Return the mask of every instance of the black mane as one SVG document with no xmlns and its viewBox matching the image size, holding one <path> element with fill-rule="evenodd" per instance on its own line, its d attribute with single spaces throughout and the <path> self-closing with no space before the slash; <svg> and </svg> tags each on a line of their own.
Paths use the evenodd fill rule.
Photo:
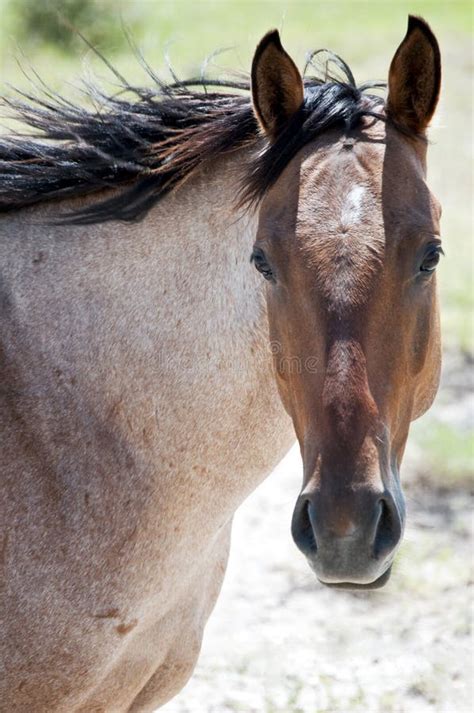
<svg viewBox="0 0 474 713">
<path fill-rule="evenodd" d="M 242 177 L 240 201 L 243 206 L 257 203 L 300 149 L 322 132 L 335 127 L 355 128 L 364 115 L 382 117 L 383 98 L 367 93 L 370 88 L 384 86 L 379 83 L 369 83 L 358 87 L 348 66 L 336 55 L 330 55 L 330 60 L 338 69 L 338 77 L 328 75 L 326 60 L 324 71 L 315 76 L 305 76 L 305 98 L 301 109 L 274 143 L 270 145 L 260 133 L 252 110 L 248 82 L 193 79 L 165 84 L 150 70 L 155 86 L 151 89 L 131 87 L 119 74 L 121 88 L 110 97 L 92 86 L 86 86 L 86 94 L 92 109 L 77 105 L 44 86 L 39 97 L 17 91 L 13 98 L 4 98 L 1 103 L 30 133 L 14 133 L 0 138 L 0 212 L 7 212 L 48 200 L 70 198 L 110 188 L 123 187 L 119 194 L 66 217 L 68 222 L 83 224 L 112 220 L 137 221 L 144 217 L 148 210 L 203 163 L 246 146 L 250 149 Z M 314 68 L 315 52 L 306 65 Z"/>
</svg>

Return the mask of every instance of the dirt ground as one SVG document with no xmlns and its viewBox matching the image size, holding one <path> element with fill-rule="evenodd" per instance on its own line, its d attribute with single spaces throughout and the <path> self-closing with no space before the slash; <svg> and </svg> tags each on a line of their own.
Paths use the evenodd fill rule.
<svg viewBox="0 0 474 713">
<path fill-rule="evenodd" d="M 447 487 L 439 474 L 433 481 L 424 466 L 423 452 L 412 442 L 406 457 L 403 476 L 408 507 L 408 520 L 405 540 L 389 583 L 383 590 L 367 593 L 331 591 L 318 584 L 290 537 L 290 518 L 301 480 L 301 464 L 296 447 L 236 513 L 230 562 L 220 599 L 207 627 L 200 660 L 193 677 L 181 694 L 161 710 L 167 713 L 417 713 L 467 713 L 473 709 L 472 672 L 472 496 L 468 478 Z M 450 422 L 463 430 L 472 426 L 473 408 L 466 367 L 451 360 L 445 369 L 443 389 L 430 417 Z"/>
</svg>

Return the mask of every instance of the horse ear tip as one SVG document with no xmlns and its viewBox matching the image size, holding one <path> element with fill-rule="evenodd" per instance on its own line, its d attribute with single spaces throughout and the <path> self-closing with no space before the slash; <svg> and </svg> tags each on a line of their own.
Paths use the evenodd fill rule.
<svg viewBox="0 0 474 713">
<path fill-rule="evenodd" d="M 412 14 L 408 14 L 408 27 L 413 26 L 413 27 L 417 25 L 425 25 L 427 24 L 425 20 L 421 16 Z"/>
<path fill-rule="evenodd" d="M 411 34 L 414 30 L 418 29 L 424 34 L 430 36 L 433 34 L 428 23 L 425 19 L 420 16 L 409 14 L 408 17 L 408 22 L 407 35 Z"/>
<path fill-rule="evenodd" d="M 271 43 L 279 49 L 283 49 L 278 29 L 272 29 L 266 33 L 260 41 L 259 46 L 260 52 L 267 48 Z"/>
<path fill-rule="evenodd" d="M 275 28 L 270 30 L 269 31 L 266 35 L 268 39 L 268 41 L 276 42 L 280 42 L 280 37 L 279 30 Z"/>
</svg>

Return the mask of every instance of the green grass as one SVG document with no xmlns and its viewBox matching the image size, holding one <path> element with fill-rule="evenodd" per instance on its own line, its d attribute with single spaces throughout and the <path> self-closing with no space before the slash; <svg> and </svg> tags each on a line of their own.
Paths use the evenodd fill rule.
<svg viewBox="0 0 474 713">
<path fill-rule="evenodd" d="M 461 430 L 455 427 L 427 417 L 424 421 L 414 424 L 412 435 L 423 452 L 423 459 L 422 470 L 432 478 L 435 484 L 448 488 L 456 486 L 472 487 L 474 466 L 474 442 L 471 430 Z"/>
<path fill-rule="evenodd" d="M 430 22 L 439 39 L 443 57 L 443 92 L 440 105 L 430 136 L 432 142 L 429 159 L 430 184 L 440 199 L 444 209 L 442 225 L 446 256 L 440 271 L 444 341 L 447 347 L 474 351 L 473 309 L 473 255 L 471 202 L 472 192 L 472 96 L 471 85 L 472 53 L 471 49 L 472 21 L 472 3 L 440 0 L 380 0 L 373 2 L 354 0 L 309 1 L 201 0 L 124 0 L 96 0 L 95 22 L 78 19 L 78 29 L 94 40 L 132 82 L 142 83 L 148 80 L 133 58 L 122 29 L 122 22 L 129 27 L 150 64 L 158 71 L 166 75 L 164 56 L 167 48 L 174 67 L 180 76 L 197 73 L 204 58 L 216 49 L 230 47 L 235 48 L 216 58 L 209 66 L 210 73 L 216 75 L 228 67 L 248 72 L 254 48 L 261 36 L 272 27 L 280 27 L 285 45 L 301 67 L 304 63 L 306 51 L 328 46 L 349 61 L 357 79 L 385 78 L 391 58 L 405 32 L 407 13 L 421 14 Z M 60 47 L 42 43 L 34 32 L 25 28 L 25 6 L 34 0 L 0 0 L 0 65 L 2 80 L 25 87 L 27 83 L 16 62 L 19 43 L 29 63 L 54 87 L 70 93 L 71 85 L 84 70 L 84 62 L 102 76 L 108 73 L 81 41 L 73 41 L 68 52 Z M 72 0 L 54 0 L 65 15 Z M 47 8 L 48 0 L 36 6 Z"/>
<path fill-rule="evenodd" d="M 406 29 L 406 18 L 409 12 L 422 15 L 431 22 L 442 44 L 456 36 L 458 40 L 468 39 L 471 26 L 471 11 L 469 2 L 382 0 L 375 2 L 355 0 L 332 0 L 323 2 L 230 0 L 203 0 L 199 2 L 186 0 L 126 0 L 120 3 L 109 0 L 95 0 L 97 19 L 93 26 L 75 19 L 77 27 L 88 37 L 97 37 L 96 23 L 103 27 L 104 40 L 100 46 L 126 67 L 129 62 L 129 49 L 122 31 L 122 22 L 129 27 L 155 65 L 163 65 L 163 50 L 171 41 L 173 59 L 178 69 L 185 72 L 197 67 L 204 57 L 218 48 L 235 47 L 243 69 L 247 70 L 255 44 L 264 33 L 273 27 L 281 29 L 286 44 L 298 61 L 303 62 L 305 51 L 321 46 L 330 47 L 344 56 L 353 64 L 383 77 L 386 73 L 389 60 Z M 24 8 L 34 0 L 0 0 L 3 17 L 0 37 L 3 59 L 14 46 L 13 38 L 23 43 L 35 61 L 41 63 L 50 56 L 35 36 L 24 32 Z M 67 0 L 54 0 L 62 14 L 68 17 Z M 80 41 L 72 45 L 74 51 L 80 52 Z M 49 0 L 44 0 L 45 14 Z"/>
</svg>

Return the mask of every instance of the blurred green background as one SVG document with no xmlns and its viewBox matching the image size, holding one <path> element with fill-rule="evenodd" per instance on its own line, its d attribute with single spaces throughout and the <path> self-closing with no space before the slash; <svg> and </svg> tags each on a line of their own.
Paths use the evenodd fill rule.
<svg viewBox="0 0 474 713">
<path fill-rule="evenodd" d="M 211 61 L 208 72 L 215 76 L 229 68 L 248 72 L 255 44 L 269 28 L 280 28 L 285 46 L 302 68 L 307 51 L 326 46 L 341 55 L 351 66 L 358 81 L 385 78 L 391 58 L 406 31 L 407 13 L 422 15 L 431 25 L 441 44 L 443 63 L 443 88 L 440 106 L 430 132 L 429 181 L 443 206 L 442 229 L 446 256 L 439 270 L 445 352 L 445 377 L 438 410 L 414 426 L 415 440 L 423 449 L 423 469 L 462 482 L 472 470 L 473 455 L 470 422 L 472 410 L 465 400 L 472 377 L 472 358 L 474 351 L 472 205 L 472 6 L 470 2 L 382 0 L 375 2 L 336 0 L 326 2 L 222 0 L 218 1 L 158 0 L 0 0 L 2 22 L 0 28 L 1 81 L 24 88 L 28 83 L 16 61 L 31 65 L 48 83 L 70 95 L 80 76 L 91 69 L 103 78 L 108 73 L 87 46 L 67 26 L 66 19 L 100 49 L 133 84 L 150 82 L 134 57 L 123 30 L 126 26 L 154 70 L 167 77 L 165 54 L 169 55 L 175 71 L 182 77 L 199 72 L 204 58 L 219 48 L 233 48 Z M 456 404 L 462 404 L 462 410 L 452 411 Z"/>
</svg>

